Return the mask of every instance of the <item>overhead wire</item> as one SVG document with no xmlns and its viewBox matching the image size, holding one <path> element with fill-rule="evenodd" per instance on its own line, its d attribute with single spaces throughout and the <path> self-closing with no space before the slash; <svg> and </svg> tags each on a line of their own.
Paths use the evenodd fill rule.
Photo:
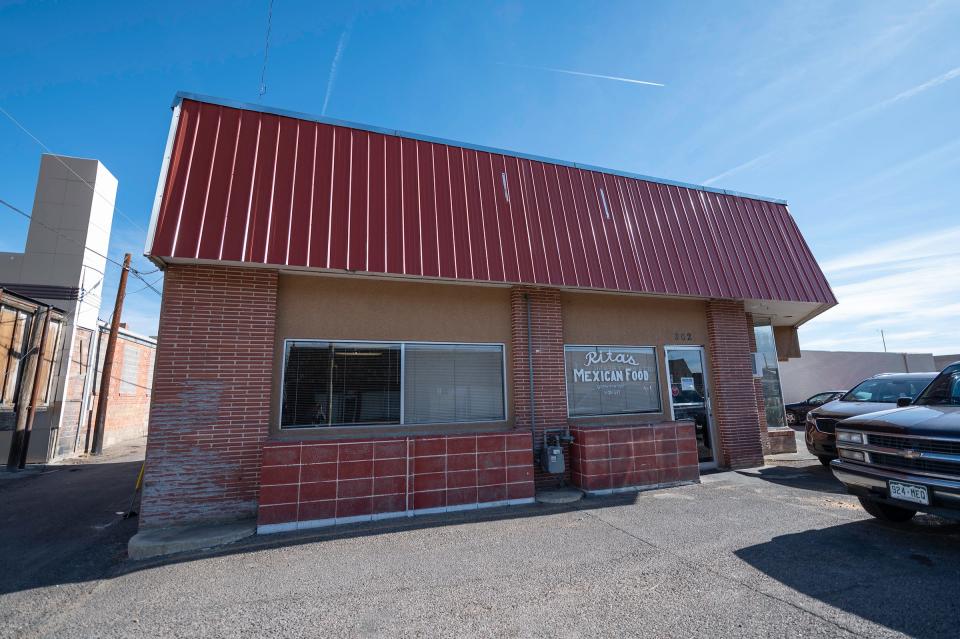
<svg viewBox="0 0 960 639">
<path fill-rule="evenodd" d="M 92 191 L 97 196 L 108 204 L 131 224 L 144 232 L 148 232 L 146 228 L 124 212 L 115 202 L 107 198 L 88 181 L 80 175 L 57 155 L 41 140 L 1 105 L 0 110 L 12 123 L 33 140 L 52 157 Z M 160 268 L 145 272 L 134 269 L 131 273 L 142 275 L 147 275 L 158 272 Z M 106 256 L 100 255 L 109 260 Z M 159 294 L 158 290 L 153 290 Z"/>
<path fill-rule="evenodd" d="M 95 194 L 109 204 L 129 222 L 146 233 L 147 229 L 141 224 L 137 222 L 116 205 L 115 201 L 111 201 L 66 163 L 35 135 L 29 130 L 11 114 L 1 106 L 0 113 L 2 113 L 12 122 L 56 160 L 79 180 L 85 184 Z"/>
<path fill-rule="evenodd" d="M 67 240 L 76 244 L 122 269 L 125 266 L 120 262 L 108 256 L 93 249 L 81 242 L 38 220 L 34 220 L 31 215 L 19 208 L 0 198 L 0 204 L 24 217 L 32 222 L 35 222 L 46 229 Z M 129 271 L 133 276 L 142 281 L 150 288 L 159 295 L 162 295 L 160 291 L 155 288 L 152 283 L 148 282 L 140 271 L 132 266 L 128 266 Z M 157 271 L 151 271 L 147 273 L 152 273 Z"/>
<path fill-rule="evenodd" d="M 270 43 L 270 39 L 272 28 L 272 20 L 273 0 L 270 0 L 268 10 L 266 35 L 265 40 L 264 55 L 258 91 L 258 100 L 261 99 L 266 92 L 265 76 L 267 68 L 268 58 Z"/>
</svg>

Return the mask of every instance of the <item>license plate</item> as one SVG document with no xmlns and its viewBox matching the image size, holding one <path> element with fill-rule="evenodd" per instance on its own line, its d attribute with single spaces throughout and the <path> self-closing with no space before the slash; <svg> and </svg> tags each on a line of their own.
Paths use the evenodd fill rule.
<svg viewBox="0 0 960 639">
<path fill-rule="evenodd" d="M 889 494 L 891 498 L 907 501 L 924 505 L 930 504 L 927 487 L 920 485 L 890 480 L 889 483 Z"/>
</svg>

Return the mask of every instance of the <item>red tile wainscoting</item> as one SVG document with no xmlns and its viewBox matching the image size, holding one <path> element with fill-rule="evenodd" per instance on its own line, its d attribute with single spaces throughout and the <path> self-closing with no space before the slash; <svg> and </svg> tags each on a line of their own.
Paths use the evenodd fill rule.
<svg viewBox="0 0 960 639">
<path fill-rule="evenodd" d="M 534 492 L 530 432 L 500 432 L 450 436 L 430 436 L 353 440 L 288 442 L 279 440 L 268 441 L 264 444 L 258 514 L 258 532 L 264 533 L 380 519 L 533 502 Z"/>
<path fill-rule="evenodd" d="M 621 489 L 652 488 L 699 480 L 699 470 L 694 426 L 692 422 L 683 421 L 629 426 L 571 427 L 571 433 L 575 440 L 571 447 L 572 483 L 589 493 L 606 493 Z"/>
</svg>

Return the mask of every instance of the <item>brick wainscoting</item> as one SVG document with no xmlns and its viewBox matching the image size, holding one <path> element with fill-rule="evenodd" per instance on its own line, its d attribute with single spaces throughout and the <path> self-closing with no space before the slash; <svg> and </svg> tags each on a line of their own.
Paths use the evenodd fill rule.
<svg viewBox="0 0 960 639">
<path fill-rule="evenodd" d="M 356 440 L 288 442 L 280 440 L 268 441 L 264 446 L 258 517 L 258 532 L 266 533 L 396 517 L 438 513 L 532 502 L 534 493 L 530 432 L 500 432 L 473 435 L 427 436 Z"/>
<path fill-rule="evenodd" d="M 160 319 L 140 527 L 253 517 L 256 513 L 261 449 L 268 432 L 276 308 L 277 274 L 269 270 L 218 267 L 169 265 L 166 271 Z"/>
<path fill-rule="evenodd" d="M 699 471 L 694 423 L 683 421 L 629 426 L 597 427 L 572 427 L 571 432 L 575 440 L 571 448 L 573 483 L 587 492 L 602 493 L 620 489 L 653 488 L 699 480 Z"/>
</svg>

